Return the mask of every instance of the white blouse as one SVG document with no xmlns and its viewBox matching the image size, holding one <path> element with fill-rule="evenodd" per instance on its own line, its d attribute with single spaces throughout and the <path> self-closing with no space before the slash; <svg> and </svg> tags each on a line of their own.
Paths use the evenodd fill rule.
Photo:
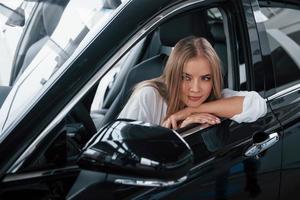
<svg viewBox="0 0 300 200">
<path fill-rule="evenodd" d="M 161 125 L 166 115 L 167 105 L 163 98 L 155 88 L 150 86 L 145 86 L 140 89 L 133 94 L 130 98 L 125 106 L 121 112 L 118 118 L 124 118 L 138 120 L 154 124 Z M 239 123 L 244 122 L 254 122 L 259 118 L 265 115 L 267 111 L 267 106 L 265 101 L 257 92 L 253 91 L 235 91 L 228 89 L 224 89 L 222 92 L 222 97 L 226 98 L 234 96 L 244 96 L 243 106 L 243 110 L 240 114 L 234 115 L 231 119 Z"/>
</svg>

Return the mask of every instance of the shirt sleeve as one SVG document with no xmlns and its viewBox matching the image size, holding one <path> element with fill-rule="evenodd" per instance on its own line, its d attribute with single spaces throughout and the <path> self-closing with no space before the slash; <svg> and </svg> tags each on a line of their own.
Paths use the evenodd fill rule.
<svg viewBox="0 0 300 200">
<path fill-rule="evenodd" d="M 154 87 L 149 86 L 145 86 L 134 92 L 121 112 L 118 118 L 124 118 L 137 120 L 147 122 L 154 124 L 160 124 L 160 120 L 162 120 L 158 117 L 160 113 L 159 109 L 163 109 L 161 107 L 161 98 L 158 92 Z"/>
<path fill-rule="evenodd" d="M 267 113 L 267 107 L 266 102 L 257 92 L 253 91 L 234 91 L 229 89 L 225 89 L 222 91 L 222 95 L 225 99 L 226 98 L 234 96 L 244 96 L 243 107 L 243 108 L 242 112 L 238 114 L 233 116 L 231 119 L 239 123 L 246 122 L 253 122 L 257 120 L 259 118 L 263 116 Z"/>
</svg>

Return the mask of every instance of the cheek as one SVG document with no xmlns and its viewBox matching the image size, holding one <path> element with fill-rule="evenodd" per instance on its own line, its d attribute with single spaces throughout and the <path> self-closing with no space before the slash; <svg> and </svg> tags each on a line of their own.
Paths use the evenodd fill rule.
<svg viewBox="0 0 300 200">
<path fill-rule="evenodd" d="M 188 83 L 183 82 L 182 84 L 181 82 L 181 96 L 184 96 L 189 94 L 189 87 Z"/>
<path fill-rule="evenodd" d="M 188 88 L 187 84 L 181 83 L 181 90 L 180 92 L 181 100 L 185 101 L 184 100 L 185 98 L 188 94 Z"/>
<path fill-rule="evenodd" d="M 206 94 L 209 96 L 213 88 L 213 86 L 212 82 L 207 82 L 204 86 L 204 88 L 203 88 Z"/>
<path fill-rule="evenodd" d="M 182 95 L 186 94 L 187 90 L 187 88 L 186 84 L 182 83 L 181 84 L 181 95 Z"/>
</svg>

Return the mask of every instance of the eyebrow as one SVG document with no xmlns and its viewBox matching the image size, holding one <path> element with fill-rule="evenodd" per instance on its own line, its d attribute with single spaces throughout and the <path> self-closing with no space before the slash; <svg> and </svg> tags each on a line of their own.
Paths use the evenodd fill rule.
<svg viewBox="0 0 300 200">
<path fill-rule="evenodd" d="M 183 72 L 183 75 L 191 77 L 193 76 L 185 72 Z M 211 74 L 204 74 L 206 75 L 202 75 L 199 77 L 204 77 L 211 76 Z"/>
<path fill-rule="evenodd" d="M 183 72 L 183 75 L 188 76 L 192 76 L 190 74 Z"/>
</svg>

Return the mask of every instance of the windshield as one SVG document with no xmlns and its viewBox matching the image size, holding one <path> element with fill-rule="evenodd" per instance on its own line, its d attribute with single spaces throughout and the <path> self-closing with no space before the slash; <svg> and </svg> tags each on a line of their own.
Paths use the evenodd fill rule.
<svg viewBox="0 0 300 200">
<path fill-rule="evenodd" d="M 43 6 L 40 6 L 45 32 L 46 34 L 37 41 L 33 43 L 26 53 L 24 60 L 22 64 L 21 73 L 14 84 L 12 89 L 7 97 L 0 110 L 0 141 L 7 129 L 23 115 L 53 82 L 68 66 L 75 57 L 102 28 L 116 12 L 117 8 L 124 4 L 120 1 L 92 0 L 70 0 L 64 7 L 55 0 L 53 4 L 48 4 L 52 1 L 47 0 L 47 9 L 43 9 Z"/>
</svg>

